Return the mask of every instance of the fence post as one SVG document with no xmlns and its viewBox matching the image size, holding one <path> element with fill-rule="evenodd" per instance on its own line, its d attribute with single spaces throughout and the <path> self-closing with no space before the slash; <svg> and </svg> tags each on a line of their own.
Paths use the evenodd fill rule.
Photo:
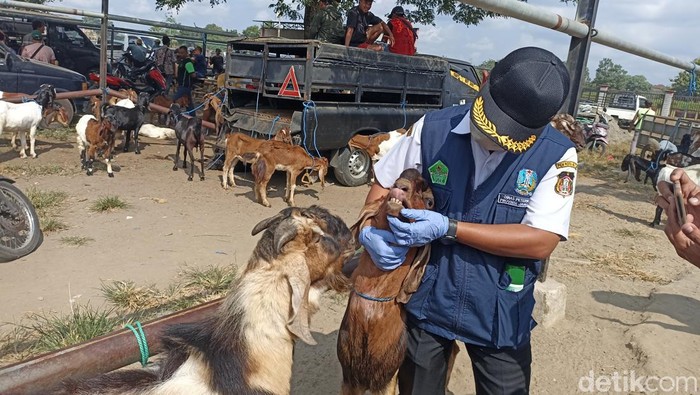
<svg viewBox="0 0 700 395">
<path fill-rule="evenodd" d="M 600 85 L 598 93 L 597 102 L 597 108 L 603 110 L 601 109 L 606 109 L 606 104 L 607 94 L 609 87 L 607 84 L 602 84 L 604 85 Z"/>
<path fill-rule="evenodd" d="M 671 112 L 671 107 L 675 91 L 673 90 L 667 90 L 664 95 L 664 99 L 662 105 L 660 115 L 665 117 L 669 117 Z"/>
</svg>

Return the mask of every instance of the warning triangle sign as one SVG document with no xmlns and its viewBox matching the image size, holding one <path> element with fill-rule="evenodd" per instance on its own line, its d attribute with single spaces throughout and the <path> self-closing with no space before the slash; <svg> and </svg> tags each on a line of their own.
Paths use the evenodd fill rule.
<svg viewBox="0 0 700 395">
<path fill-rule="evenodd" d="M 290 69 L 284 81 L 281 86 L 278 96 L 293 97 L 301 98 L 301 96 L 296 76 L 294 67 L 290 65 Z M 288 88 L 291 81 L 292 89 Z"/>
</svg>

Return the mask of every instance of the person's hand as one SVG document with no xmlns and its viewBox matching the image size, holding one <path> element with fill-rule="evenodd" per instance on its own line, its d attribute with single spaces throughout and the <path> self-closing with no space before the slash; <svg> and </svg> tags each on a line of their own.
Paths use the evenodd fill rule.
<svg viewBox="0 0 700 395">
<path fill-rule="evenodd" d="M 406 218 L 415 221 L 410 223 L 404 222 L 395 217 L 388 217 L 389 224 L 398 244 L 405 246 L 419 246 L 427 244 L 446 235 L 449 227 L 449 219 L 445 216 L 439 213 L 429 210 L 401 209 L 401 215 Z"/>
<path fill-rule="evenodd" d="M 395 38 L 393 36 L 389 36 L 387 41 L 390 47 L 394 47 L 395 43 Z"/>
<path fill-rule="evenodd" d="M 675 169 L 670 177 L 671 182 L 680 181 L 682 194 L 684 198 L 687 215 L 685 225 L 678 222 L 676 203 L 670 183 L 664 182 L 659 182 L 658 187 L 660 196 L 657 197 L 656 202 L 666 213 L 668 218 L 666 226 L 664 230 L 669 240 L 673 245 L 678 255 L 699 267 L 700 267 L 700 229 L 697 228 L 700 224 L 700 187 L 692 181 L 682 169 Z"/>
<path fill-rule="evenodd" d="M 376 266 L 380 269 L 386 271 L 395 269 L 401 265 L 405 260 L 409 247 L 398 245 L 394 236 L 391 232 L 368 226 L 361 230 L 359 238 L 360 244 L 366 249 Z"/>
</svg>

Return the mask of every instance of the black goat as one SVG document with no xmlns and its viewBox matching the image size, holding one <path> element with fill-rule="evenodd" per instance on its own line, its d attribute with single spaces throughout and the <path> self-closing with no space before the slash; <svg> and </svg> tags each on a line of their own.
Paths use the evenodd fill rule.
<svg viewBox="0 0 700 395">
<path fill-rule="evenodd" d="M 200 178 L 201 182 L 205 179 L 204 172 L 204 162 L 203 153 L 206 134 L 202 132 L 202 120 L 195 117 L 188 117 L 182 114 L 178 104 L 173 104 L 170 111 L 168 123 L 174 125 L 175 134 L 177 139 L 177 147 L 174 162 L 173 170 L 178 171 L 179 152 L 182 144 L 184 147 L 182 168 L 186 168 L 187 162 L 187 154 L 189 153 L 191 161 L 191 166 L 188 182 L 193 180 L 195 160 L 193 153 L 194 148 L 199 149 L 201 169 Z"/>
<path fill-rule="evenodd" d="M 135 154 L 140 154 L 138 141 L 139 131 L 145 120 L 145 114 L 148 107 L 149 97 L 148 93 L 142 92 L 138 97 L 138 102 L 134 108 L 128 108 L 116 106 L 110 106 L 106 105 L 102 107 L 101 116 L 104 117 L 110 114 L 114 119 L 118 130 L 124 130 L 124 139 L 123 152 L 127 152 L 129 148 L 132 131 L 133 132 L 135 147 Z"/>
</svg>

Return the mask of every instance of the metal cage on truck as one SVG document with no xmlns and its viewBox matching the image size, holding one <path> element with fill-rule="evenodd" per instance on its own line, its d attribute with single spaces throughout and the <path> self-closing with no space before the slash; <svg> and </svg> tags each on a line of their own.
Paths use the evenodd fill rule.
<svg viewBox="0 0 700 395">
<path fill-rule="evenodd" d="M 309 40 L 260 38 L 231 41 L 228 46 L 226 85 L 228 95 L 226 118 L 232 128 L 267 138 L 283 127 L 290 128 L 298 143 L 314 154 L 318 152 L 330 158 L 337 179 L 344 185 L 359 185 L 367 181 L 371 163 L 368 154 L 348 149 L 348 141 L 356 134 L 373 134 L 410 126 L 428 111 L 469 102 L 476 96 L 480 83 L 476 70 L 469 63 L 432 56 L 406 56 L 383 52 L 378 52 Z"/>
</svg>

